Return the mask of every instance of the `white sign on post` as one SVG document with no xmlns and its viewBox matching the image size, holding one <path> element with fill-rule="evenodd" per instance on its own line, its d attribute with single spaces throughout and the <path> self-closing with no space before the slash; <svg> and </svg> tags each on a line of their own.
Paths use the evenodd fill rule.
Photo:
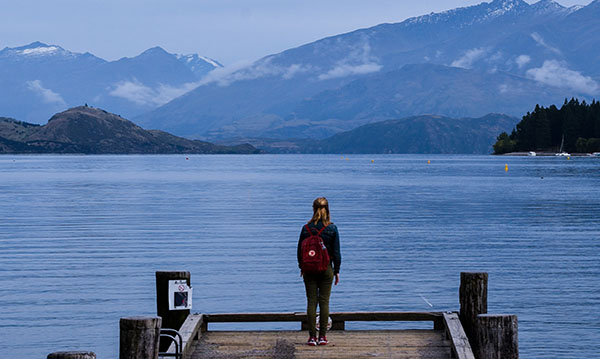
<svg viewBox="0 0 600 359">
<path fill-rule="evenodd" d="M 192 305 L 192 288 L 187 285 L 187 280 L 183 279 L 179 280 L 169 280 L 169 288 L 168 292 L 169 296 L 169 310 L 184 310 L 191 309 Z"/>
</svg>

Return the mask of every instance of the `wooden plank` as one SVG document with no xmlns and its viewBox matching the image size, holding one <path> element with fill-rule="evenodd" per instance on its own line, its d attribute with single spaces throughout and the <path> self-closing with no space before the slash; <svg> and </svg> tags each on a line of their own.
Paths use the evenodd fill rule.
<svg viewBox="0 0 600 359">
<path fill-rule="evenodd" d="M 435 321 L 441 319 L 443 314 L 442 312 L 335 312 L 329 314 L 333 322 L 337 321 L 341 322 L 346 321 Z M 204 319 L 207 323 L 218 322 L 288 322 L 307 321 L 306 313 L 298 312 L 293 313 L 232 313 L 210 314 L 204 314 Z"/>
<path fill-rule="evenodd" d="M 434 321 L 439 318 L 441 318 L 443 313 L 439 312 L 338 312 L 329 314 L 333 321 Z"/>
<path fill-rule="evenodd" d="M 221 313 L 219 314 L 204 314 L 204 319 L 207 323 L 226 322 L 297 322 L 306 320 L 306 313 Z"/>
<path fill-rule="evenodd" d="M 449 335 L 453 351 L 457 359 L 473 359 L 475 358 L 473 353 L 468 339 L 463 328 L 459 318 L 456 313 L 444 313 L 443 315 L 448 335 Z"/>
<path fill-rule="evenodd" d="M 306 345 L 307 333 L 303 331 L 209 331 L 203 333 L 196 346 L 190 358 L 197 359 L 208 357 L 231 358 L 274 358 L 281 350 L 289 352 L 297 359 L 308 358 L 366 358 L 370 357 L 387 358 L 427 358 L 434 359 L 450 357 L 452 350 L 450 341 L 444 339 L 444 331 L 438 330 L 388 330 L 334 331 L 327 333 L 331 345 L 320 347 L 311 347 Z"/>
<path fill-rule="evenodd" d="M 179 330 L 179 334 L 182 336 L 182 351 L 184 359 L 189 351 L 197 337 L 203 322 L 203 314 L 190 314 L 186 319 Z M 175 343 L 171 343 L 166 353 L 176 353 L 176 348 Z"/>
</svg>

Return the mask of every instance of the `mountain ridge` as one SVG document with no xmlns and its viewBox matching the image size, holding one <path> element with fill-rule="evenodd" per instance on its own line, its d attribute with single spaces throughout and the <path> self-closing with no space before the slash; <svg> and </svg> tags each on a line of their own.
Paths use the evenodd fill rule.
<svg viewBox="0 0 600 359">
<path fill-rule="evenodd" d="M 440 154 L 490 154 L 498 133 L 508 131 L 513 128 L 520 119 L 500 114 L 490 113 L 478 118 L 452 118 L 435 115 L 423 115 L 392 119 L 369 123 L 350 130 L 341 132 L 324 139 L 285 139 L 263 138 L 239 138 L 221 142 L 225 144 L 247 142 L 260 149 L 270 153 L 295 153 L 380 154 L 435 153 Z"/>
<path fill-rule="evenodd" d="M 31 122 L 39 123 L 52 115 L 76 104 L 87 103 L 130 117 L 150 110 L 190 90 L 205 76 L 220 65 L 217 61 L 195 54 L 187 55 L 192 61 L 182 61 L 182 55 L 172 54 L 160 47 L 153 47 L 133 57 L 124 57 L 114 61 L 107 61 L 88 52 L 84 53 L 72 52 L 57 45 L 50 45 L 37 41 L 26 45 L 12 48 L 6 47 L 0 51 L 0 109 L 3 115 L 7 115 Z"/>
<path fill-rule="evenodd" d="M 102 154 L 190 154 L 256 153 L 260 152 L 248 144 L 234 146 L 223 146 L 195 140 L 190 140 L 175 136 L 163 131 L 153 130 L 148 131 L 121 117 L 103 110 L 86 106 L 79 106 L 54 115 L 45 125 L 38 125 L 7 118 L 0 118 L 0 153 L 69 153 Z"/>
<path fill-rule="evenodd" d="M 438 112 L 435 105 L 421 108 L 415 106 L 400 115 L 431 113 L 450 116 L 478 116 L 491 111 L 517 116 L 532 103 L 553 103 L 569 97 L 591 98 L 599 92 L 600 67 L 595 60 L 600 54 L 600 40 L 592 34 L 600 30 L 593 4 L 574 11 L 551 2 L 530 5 L 520 0 L 495 1 L 409 19 L 399 23 L 379 25 L 325 38 L 275 54 L 266 56 L 245 68 L 213 77 L 197 88 L 148 113 L 135 117 L 135 121 L 146 126 L 165 129 L 183 136 L 208 139 L 247 136 L 269 137 L 280 127 L 287 137 L 304 137 L 313 123 L 319 124 L 312 129 L 319 131 L 326 122 L 328 134 L 368 122 L 373 118 L 380 119 L 381 113 L 371 112 L 368 106 L 360 108 L 361 118 L 352 117 L 338 118 L 334 113 L 323 113 L 319 119 L 306 114 L 312 113 L 302 108 L 307 101 L 326 103 L 326 99 L 318 96 L 343 89 L 354 81 L 369 81 L 378 77 L 390 76 L 407 65 L 418 64 L 446 67 L 446 77 L 455 72 L 452 68 L 463 68 L 465 76 L 456 76 L 457 84 L 480 73 L 499 74 L 496 82 L 483 83 L 476 93 L 489 94 L 479 107 L 471 106 L 472 110 L 460 112 L 465 107 L 458 100 L 448 112 Z M 444 103 L 448 93 L 441 87 L 427 97 L 412 97 L 409 102 Z M 511 104 L 511 88 L 504 83 L 506 77 L 519 78 L 511 82 L 523 85 L 516 91 L 527 94 L 527 105 L 521 100 Z M 473 86 L 467 84 L 464 88 L 454 86 L 452 95 L 461 94 L 466 99 L 474 94 Z M 571 39 L 584 32 L 589 34 L 585 48 L 577 49 Z M 504 107 L 486 108 L 486 103 L 493 103 L 497 98 L 506 103 Z M 436 86 L 438 78 L 420 80 L 422 88 L 431 82 Z M 366 100 L 377 102 L 377 97 L 355 98 L 351 101 Z M 338 109 L 350 105 L 343 102 L 328 107 Z M 386 106 L 398 105 L 391 95 Z M 308 125 L 298 126 L 299 132 L 290 131 L 298 122 Z M 574 22 L 578 19 L 577 26 L 562 26 Z M 402 92 L 403 88 L 392 88 L 396 92 Z"/>
</svg>

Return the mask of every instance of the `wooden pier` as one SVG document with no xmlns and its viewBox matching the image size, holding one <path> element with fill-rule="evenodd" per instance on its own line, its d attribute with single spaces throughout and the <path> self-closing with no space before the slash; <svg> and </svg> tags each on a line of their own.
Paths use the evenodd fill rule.
<svg viewBox="0 0 600 359">
<path fill-rule="evenodd" d="M 157 272 L 157 312 L 160 316 L 120 318 L 120 359 L 157 359 L 162 358 L 193 359 L 214 358 L 229 359 L 273 358 L 277 359 L 328 358 L 350 359 L 357 358 L 426 358 L 431 359 L 446 358 L 469 359 L 518 359 L 517 317 L 513 315 L 495 315 L 487 313 L 487 273 L 461 272 L 459 292 L 460 311 L 450 312 L 331 312 L 332 327 L 327 335 L 330 345 L 312 347 L 307 345 L 307 313 L 226 313 L 222 314 L 204 313 L 191 314 L 188 306 L 183 310 L 169 309 L 172 304 L 167 300 L 173 293 L 168 290 L 170 280 L 179 285 L 181 291 L 190 283 L 190 273 L 183 271 Z M 225 331 L 212 328 L 212 323 L 243 323 L 274 322 L 298 322 L 298 330 L 272 331 Z M 431 329 L 385 330 L 346 330 L 346 322 L 393 322 L 431 322 Z M 94 359 L 96 354 L 90 352 L 57 352 L 47 355 L 52 359 Z"/>
<path fill-rule="evenodd" d="M 462 329 L 457 313 L 427 312 L 349 312 L 345 313 L 329 313 L 333 323 L 332 329 L 328 334 L 329 345 L 312 347 L 306 345 L 307 332 L 299 330 L 279 331 L 211 331 L 209 323 L 238 322 L 291 322 L 306 323 L 306 313 L 251 313 L 229 314 L 193 314 L 188 317 L 181 328 L 184 358 L 190 359 L 213 358 L 275 358 L 279 359 L 290 358 L 425 358 L 433 359 L 448 358 L 474 359 L 466 334 Z M 343 330 L 346 321 L 432 321 L 432 329 L 408 330 Z M 173 344 L 167 352 L 173 356 L 177 350 Z"/>
</svg>

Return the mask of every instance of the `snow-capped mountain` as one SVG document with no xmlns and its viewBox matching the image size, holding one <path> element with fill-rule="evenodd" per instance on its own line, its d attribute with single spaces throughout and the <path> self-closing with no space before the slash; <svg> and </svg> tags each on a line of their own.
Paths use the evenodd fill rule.
<svg viewBox="0 0 600 359">
<path fill-rule="evenodd" d="M 96 57 L 89 53 L 82 54 L 80 53 L 76 53 L 66 50 L 59 46 L 55 45 L 49 45 L 39 42 L 35 42 L 21 47 L 11 48 L 5 48 L 0 51 L 0 59 L 8 59 L 14 61 L 35 61 L 46 60 L 50 58 L 67 60 L 69 59 L 88 58 L 92 58 L 100 62 L 106 62 L 103 60 Z"/>
<path fill-rule="evenodd" d="M 476 5 L 408 19 L 400 23 L 379 25 L 323 39 L 276 54 L 267 56 L 247 67 L 233 72 L 220 71 L 206 78 L 202 86 L 135 120 L 146 126 L 163 129 L 182 135 L 210 138 L 223 138 L 239 136 L 323 137 L 373 120 L 428 113 L 458 117 L 478 117 L 492 111 L 520 116 L 538 103 L 547 105 L 562 102 L 565 97 L 577 96 L 587 98 L 600 97 L 600 0 L 583 7 L 566 8 L 555 2 L 546 0 L 531 5 L 521 0 L 496 0 Z M 385 91 L 379 85 L 385 79 Z"/>
<path fill-rule="evenodd" d="M 188 54 L 186 55 L 177 55 L 178 60 L 184 64 L 199 78 L 203 77 L 209 72 L 217 68 L 221 68 L 224 66 L 217 61 L 213 59 L 195 54 Z"/>
<path fill-rule="evenodd" d="M 153 109 L 194 88 L 201 79 L 214 69 L 221 66 L 218 62 L 196 55 L 188 55 L 191 61 L 181 61 L 182 55 L 171 54 L 159 47 L 149 49 L 137 56 L 109 62 L 89 53 L 72 52 L 57 45 L 48 45 L 38 41 L 25 46 L 4 49 L 0 51 L 0 114 L 22 120 L 37 123 L 43 122 L 53 114 L 67 108 L 87 103 L 99 107 L 130 117 Z"/>
</svg>

